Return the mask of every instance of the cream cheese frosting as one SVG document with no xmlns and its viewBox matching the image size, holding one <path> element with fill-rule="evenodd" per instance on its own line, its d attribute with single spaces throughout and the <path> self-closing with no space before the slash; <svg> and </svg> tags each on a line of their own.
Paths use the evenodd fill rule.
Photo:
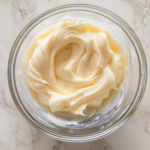
<svg viewBox="0 0 150 150">
<path fill-rule="evenodd" d="M 122 82 L 124 71 L 123 60 L 121 54 L 112 49 L 109 42 L 107 34 L 99 30 L 97 32 L 90 30 L 94 27 L 89 23 L 85 23 L 80 20 L 65 19 L 61 23 L 55 27 L 51 33 L 44 37 L 42 37 L 36 41 L 36 45 L 32 55 L 28 63 L 28 81 L 30 86 L 33 90 L 38 95 L 39 99 L 44 105 L 49 106 L 52 112 L 63 112 L 70 113 L 74 115 L 84 115 L 84 110 L 90 107 L 99 108 L 102 104 L 104 100 L 108 97 L 111 90 L 120 90 L 116 87 Z"/>
</svg>

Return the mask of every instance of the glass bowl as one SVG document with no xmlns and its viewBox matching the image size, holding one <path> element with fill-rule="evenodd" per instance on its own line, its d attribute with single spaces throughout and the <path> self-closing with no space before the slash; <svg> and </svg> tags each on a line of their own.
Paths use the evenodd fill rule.
<svg viewBox="0 0 150 150">
<path fill-rule="evenodd" d="M 47 11 L 43 13 L 34 19 L 25 26 L 16 39 L 12 47 L 9 58 L 8 63 L 8 82 L 11 94 L 15 104 L 19 110 L 28 121 L 36 128 L 49 136 L 55 139 L 68 142 L 83 142 L 90 141 L 102 138 L 118 129 L 121 126 L 131 117 L 139 105 L 141 101 L 145 91 L 147 80 L 147 64 L 145 54 L 142 46 L 137 36 L 131 27 L 121 18 L 116 14 L 106 9 L 92 5 L 82 4 L 72 4 L 58 7 Z M 20 71 L 22 60 L 33 38 L 40 32 L 46 28 L 59 22 L 63 16 L 68 15 L 74 18 L 80 17 L 94 20 L 105 23 L 117 28 L 121 33 L 126 43 L 129 50 L 130 56 L 129 56 L 132 69 L 132 73 L 130 77 L 131 82 L 126 84 L 125 90 L 122 89 L 119 99 L 111 109 L 104 114 L 100 112 L 98 115 L 81 122 L 77 125 L 70 123 L 67 125 L 62 125 L 63 121 L 67 124 L 68 120 L 61 120 L 60 124 L 56 124 L 49 112 L 41 106 L 39 102 L 35 101 L 28 89 L 28 85 L 24 82 L 20 76 Z"/>
</svg>

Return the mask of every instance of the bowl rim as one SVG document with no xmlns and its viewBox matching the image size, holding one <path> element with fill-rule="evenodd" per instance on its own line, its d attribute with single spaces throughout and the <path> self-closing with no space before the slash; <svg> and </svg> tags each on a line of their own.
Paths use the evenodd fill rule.
<svg viewBox="0 0 150 150">
<path fill-rule="evenodd" d="M 60 6 L 46 11 L 39 15 L 28 23 L 21 31 L 18 35 L 12 47 L 9 55 L 7 71 L 7 76 L 9 88 L 12 98 L 16 106 L 21 113 L 30 124 L 40 131 L 46 134 L 52 138 L 57 140 L 71 142 L 84 142 L 96 140 L 104 137 L 110 134 L 116 130 L 129 120 L 129 119 L 134 113 L 138 107 L 143 97 L 146 88 L 148 72 L 147 67 L 147 62 L 145 53 L 141 43 L 139 39 L 134 31 L 126 21 L 125 21 L 119 16 L 113 12 L 105 8 L 89 4 L 81 4 L 75 3 L 77 4 L 69 4 Z M 57 133 L 51 130 L 51 131 L 45 128 L 45 130 L 40 126 L 43 124 L 37 124 L 37 122 L 28 111 L 24 106 L 19 95 L 17 91 L 15 80 L 14 81 L 15 75 L 15 63 L 14 61 L 17 55 L 17 53 L 22 42 L 23 41 L 20 41 L 22 37 L 33 24 L 38 23 L 38 20 L 47 15 L 66 8 L 78 8 L 76 7 L 81 8 L 92 9 L 98 11 L 99 13 L 102 12 L 114 18 L 122 24 L 125 28 L 129 30 L 132 35 L 137 43 L 141 54 L 141 56 L 139 55 L 136 47 L 135 47 L 139 61 L 140 70 L 139 73 L 140 74 L 138 88 L 130 106 L 124 113 L 117 121 L 115 124 L 106 129 L 102 135 L 101 136 L 99 132 L 95 132 L 97 133 L 86 136 L 78 137 L 74 137 L 63 135 L 59 133 Z M 141 72 L 141 64 L 140 57 L 141 57 L 144 68 L 144 73 Z M 138 96 L 138 101 L 136 101 L 136 100 Z M 133 40 L 132 43 L 134 43 Z"/>
</svg>

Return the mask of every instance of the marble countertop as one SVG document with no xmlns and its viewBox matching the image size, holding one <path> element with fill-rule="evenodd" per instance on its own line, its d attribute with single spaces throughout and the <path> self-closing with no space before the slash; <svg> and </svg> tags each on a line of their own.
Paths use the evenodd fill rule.
<svg viewBox="0 0 150 150">
<path fill-rule="evenodd" d="M 67 150 L 132 150 L 150 150 L 150 99 L 148 91 L 150 88 L 150 78 L 148 78 L 148 82 L 146 91 L 143 100 L 141 104 L 136 112 L 128 122 L 119 129 L 110 135 L 102 139 L 96 141 L 85 143 L 67 143 L 54 140 L 50 138 L 33 128 L 23 117 L 17 109 L 14 104 L 10 95 L 7 80 L 7 65 L 9 53 L 12 45 L 16 37 L 20 31 L 28 22 L 39 14 L 47 10 L 64 4 L 75 3 L 85 3 L 92 4 L 107 8 L 120 15 L 123 19 L 127 21 L 135 31 L 139 37 L 142 43 L 146 53 L 148 65 L 148 69 L 150 70 L 150 0 L 0 0 L 0 150 Z"/>
</svg>

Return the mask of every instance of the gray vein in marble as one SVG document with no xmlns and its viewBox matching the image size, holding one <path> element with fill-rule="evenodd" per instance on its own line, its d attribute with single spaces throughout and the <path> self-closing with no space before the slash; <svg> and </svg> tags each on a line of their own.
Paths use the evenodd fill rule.
<svg viewBox="0 0 150 150">
<path fill-rule="evenodd" d="M 56 145 L 53 146 L 53 150 L 59 150 L 62 143 L 61 141 L 56 141 Z"/>
<path fill-rule="evenodd" d="M 40 142 L 41 137 L 41 133 L 32 127 L 30 125 L 31 131 L 31 132 L 33 139 L 30 146 L 31 146 L 33 150 L 35 150 L 39 144 Z"/>
<path fill-rule="evenodd" d="M 145 3 L 147 3 L 147 0 L 145 0 Z"/>
<path fill-rule="evenodd" d="M 150 106 L 146 106 L 148 107 L 141 107 L 135 112 L 134 116 L 131 120 L 131 122 L 135 123 L 136 125 L 144 129 L 146 133 L 150 136 L 150 109 L 149 111 Z"/>
<path fill-rule="evenodd" d="M 4 143 L 0 142 L 0 150 L 10 150 L 10 147 Z"/>
<path fill-rule="evenodd" d="M 15 116 L 17 117 L 16 122 L 10 122 L 10 126 L 11 126 L 13 130 L 12 132 L 12 136 L 15 140 L 15 146 L 14 150 L 21 150 L 23 147 L 28 149 L 29 150 L 35 150 L 39 147 L 41 138 L 41 133 L 32 127 L 31 126 L 31 125 L 27 123 L 26 125 L 26 121 L 21 117 L 23 116 Z M 18 120 L 20 121 L 17 121 Z"/>
<path fill-rule="evenodd" d="M 36 10 L 37 8 L 36 1 L 34 0 L 9 0 L 10 5 L 11 3 L 12 8 L 11 12 L 10 12 L 13 19 L 13 23 L 14 31 L 13 29 L 14 35 L 16 37 L 19 31 L 31 20 L 35 17 L 37 16 Z"/>
<path fill-rule="evenodd" d="M 0 108 L 1 110 L 5 110 L 5 111 L 8 115 L 12 115 L 15 116 L 16 114 L 16 108 L 13 103 L 11 99 L 11 103 L 10 101 L 7 97 L 6 89 L 5 88 L 7 84 L 7 59 L 8 58 L 7 51 L 8 51 L 10 47 L 2 40 L 0 40 L 0 66 L 1 75 L 0 82 Z M 6 80 L 4 80 L 5 78 Z"/>
<path fill-rule="evenodd" d="M 70 150 L 70 149 L 74 150 L 78 149 L 81 150 L 79 149 L 86 150 L 112 150 L 112 148 L 108 145 L 104 139 L 100 139 L 102 140 L 92 141 L 94 142 L 82 143 L 69 143 L 58 141 L 55 142 L 57 143 L 53 146 L 53 150 Z"/>
<path fill-rule="evenodd" d="M 112 148 L 104 141 L 106 140 L 100 139 L 102 140 L 95 141 L 93 142 L 90 149 L 88 150 L 112 150 Z"/>
<path fill-rule="evenodd" d="M 4 109 L 5 107 L 5 111 L 9 114 L 14 115 L 16 115 L 16 108 L 14 106 L 10 105 L 8 104 L 10 103 L 7 103 L 5 91 L 3 87 L 1 85 L 0 88 L 0 96 L 1 102 L 0 100 L 1 109 L 2 107 Z"/>
<path fill-rule="evenodd" d="M 19 149 L 18 148 L 18 147 L 25 146 L 25 142 L 20 140 L 18 137 L 19 133 L 22 129 L 21 129 L 19 124 L 17 124 L 17 127 L 15 141 L 16 145 L 15 150 Z"/>
<path fill-rule="evenodd" d="M 143 44 L 144 47 L 146 52 L 147 57 L 149 57 L 148 51 L 147 51 L 150 46 L 149 42 L 150 28 L 150 18 L 149 20 L 150 12 L 150 5 L 147 0 L 144 2 L 145 1 L 131 0 L 121 0 L 125 2 L 126 2 L 133 8 L 134 12 L 134 16 L 133 27 L 138 35 Z"/>
</svg>

